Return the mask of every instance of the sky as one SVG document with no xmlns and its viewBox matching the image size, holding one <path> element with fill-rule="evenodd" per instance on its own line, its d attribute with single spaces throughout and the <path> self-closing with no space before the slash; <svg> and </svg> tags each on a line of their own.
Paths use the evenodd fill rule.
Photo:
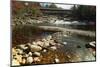
<svg viewBox="0 0 100 67">
<path fill-rule="evenodd" d="M 63 4 L 54 4 L 58 7 L 60 7 L 64 9 L 71 9 L 69 8 L 73 7 L 73 5 L 69 5 L 65 4 L 67 5 Z M 46 5 L 50 5 L 50 3 L 40 3 L 41 5 L 45 7 Z"/>
<path fill-rule="evenodd" d="M 64 9 L 69 9 L 74 6 L 72 5 L 66 5 L 60 4 L 56 4 L 57 7 L 60 7 Z"/>
</svg>

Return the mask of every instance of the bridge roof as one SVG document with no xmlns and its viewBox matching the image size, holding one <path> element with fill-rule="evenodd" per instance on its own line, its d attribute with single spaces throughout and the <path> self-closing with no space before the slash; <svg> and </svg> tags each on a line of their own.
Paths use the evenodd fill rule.
<svg viewBox="0 0 100 67">
<path fill-rule="evenodd" d="M 40 10 L 56 10 L 60 11 L 58 10 L 67 11 L 71 11 L 71 9 L 65 9 L 53 8 L 40 8 Z"/>
</svg>

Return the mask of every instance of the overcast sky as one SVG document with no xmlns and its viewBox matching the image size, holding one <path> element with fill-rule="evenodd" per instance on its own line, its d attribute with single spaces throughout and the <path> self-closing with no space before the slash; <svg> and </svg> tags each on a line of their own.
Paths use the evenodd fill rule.
<svg viewBox="0 0 100 67">
<path fill-rule="evenodd" d="M 67 5 L 63 4 L 54 4 L 58 7 L 60 7 L 64 9 L 71 9 L 69 8 L 73 7 L 73 5 L 69 5 L 65 4 Z M 45 8 L 46 5 L 50 5 L 52 3 L 40 3 L 42 7 L 43 5 Z"/>
<path fill-rule="evenodd" d="M 57 7 L 60 7 L 64 9 L 71 9 L 69 8 L 73 7 L 73 5 L 69 5 L 61 4 L 56 4 Z"/>
</svg>

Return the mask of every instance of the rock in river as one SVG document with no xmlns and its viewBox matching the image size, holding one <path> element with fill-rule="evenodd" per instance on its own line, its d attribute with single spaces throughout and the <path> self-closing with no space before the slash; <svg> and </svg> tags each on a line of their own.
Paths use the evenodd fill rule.
<svg viewBox="0 0 100 67">
<path fill-rule="evenodd" d="M 41 51 L 42 49 L 43 48 L 37 45 L 31 45 L 30 47 L 32 52 Z"/>
<path fill-rule="evenodd" d="M 68 42 L 63 42 L 64 45 L 68 44 L 66 43 Z"/>
<path fill-rule="evenodd" d="M 42 55 L 39 53 L 41 52 L 34 52 L 33 55 L 38 56 Z"/>
<path fill-rule="evenodd" d="M 33 62 L 33 58 L 32 57 L 28 57 L 27 59 L 27 63 L 31 64 Z"/>
<path fill-rule="evenodd" d="M 14 48 L 12 48 L 12 55 L 16 55 L 17 53 L 16 49 Z"/>
<path fill-rule="evenodd" d="M 36 44 L 40 46 L 43 46 L 44 44 L 45 43 L 41 41 L 37 41 Z"/>
<path fill-rule="evenodd" d="M 35 57 L 33 60 L 35 61 L 33 62 L 37 62 L 41 61 L 39 57 Z"/>
<path fill-rule="evenodd" d="M 17 55 L 13 57 L 15 58 L 13 59 L 16 59 L 18 62 L 22 62 L 22 55 Z"/>
<path fill-rule="evenodd" d="M 51 46 L 50 49 L 52 50 L 56 50 L 58 48 L 55 46 Z"/>
<path fill-rule="evenodd" d="M 16 49 L 16 52 L 19 54 L 23 54 L 23 50 L 19 49 Z"/>
<path fill-rule="evenodd" d="M 19 48 L 23 50 L 25 50 L 29 48 L 25 46 L 27 45 L 26 44 L 22 44 L 17 46 L 19 47 Z"/>
<path fill-rule="evenodd" d="M 44 53 L 48 51 L 45 49 L 44 48 L 42 52 L 44 52 Z"/>
<path fill-rule="evenodd" d="M 26 59 L 25 58 L 21 60 L 23 61 L 20 63 L 25 64 L 26 63 Z"/>
<path fill-rule="evenodd" d="M 56 62 L 54 63 L 59 63 L 61 61 L 57 58 L 56 57 L 54 61 Z"/>
<path fill-rule="evenodd" d="M 47 39 L 48 40 L 52 39 L 52 36 L 51 35 L 47 36 L 46 40 Z"/>
<path fill-rule="evenodd" d="M 51 45 L 49 43 L 47 40 L 45 43 L 44 41 L 43 47 L 45 47 L 45 48 Z"/>
<path fill-rule="evenodd" d="M 50 45 L 55 45 L 57 44 L 53 41 L 55 40 L 50 40 L 49 43 L 50 41 Z"/>
<path fill-rule="evenodd" d="M 29 52 L 28 55 L 31 56 L 32 56 L 32 52 Z"/>
<path fill-rule="evenodd" d="M 42 40 L 43 42 L 47 41 L 44 37 Z"/>
<path fill-rule="evenodd" d="M 13 59 L 12 62 L 12 66 L 20 65 L 20 63 L 15 59 Z"/>
<path fill-rule="evenodd" d="M 95 48 L 96 46 L 96 42 L 94 41 L 90 42 L 84 46 L 86 46 L 86 48 Z"/>
</svg>

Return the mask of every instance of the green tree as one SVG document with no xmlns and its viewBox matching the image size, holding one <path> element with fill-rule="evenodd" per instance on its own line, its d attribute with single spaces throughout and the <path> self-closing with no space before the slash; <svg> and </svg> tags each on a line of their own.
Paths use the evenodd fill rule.
<svg viewBox="0 0 100 67">
<path fill-rule="evenodd" d="M 49 8 L 57 8 L 57 7 L 53 2 L 50 6 L 49 4 Z"/>
<path fill-rule="evenodd" d="M 80 5 L 76 7 L 74 7 L 76 6 L 72 7 L 72 15 L 75 19 L 82 20 L 95 21 L 96 21 L 96 7 L 94 6 L 90 6 Z"/>
</svg>

